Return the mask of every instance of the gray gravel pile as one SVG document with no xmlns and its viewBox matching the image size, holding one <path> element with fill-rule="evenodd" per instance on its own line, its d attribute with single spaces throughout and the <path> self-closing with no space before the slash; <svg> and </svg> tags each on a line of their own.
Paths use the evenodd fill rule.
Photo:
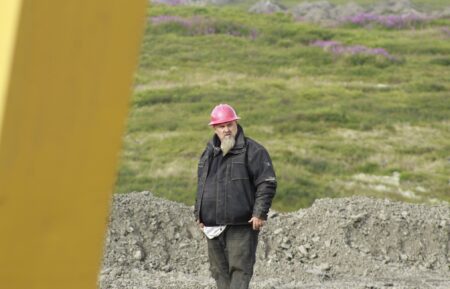
<svg viewBox="0 0 450 289">
<path fill-rule="evenodd" d="M 410 204 L 360 197 L 317 200 L 310 208 L 291 213 L 271 212 L 267 224 L 261 232 L 254 277 L 250 288 L 442 288 L 450 289 L 450 205 L 444 204 L 431 206 Z M 146 289 L 153 288 L 214 288 L 214 282 L 209 276 L 205 238 L 193 220 L 192 207 L 158 198 L 147 192 L 114 196 L 103 262 L 103 268 L 99 278 L 99 284 L 101 289 L 126 288 Z"/>
</svg>

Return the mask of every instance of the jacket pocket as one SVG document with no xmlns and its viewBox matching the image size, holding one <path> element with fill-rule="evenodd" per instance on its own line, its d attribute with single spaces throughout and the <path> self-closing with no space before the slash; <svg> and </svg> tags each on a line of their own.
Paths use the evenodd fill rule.
<svg viewBox="0 0 450 289">
<path fill-rule="evenodd" d="M 231 179 L 232 181 L 237 180 L 249 180 L 248 171 L 245 163 L 241 162 L 232 162 L 231 171 Z"/>
</svg>

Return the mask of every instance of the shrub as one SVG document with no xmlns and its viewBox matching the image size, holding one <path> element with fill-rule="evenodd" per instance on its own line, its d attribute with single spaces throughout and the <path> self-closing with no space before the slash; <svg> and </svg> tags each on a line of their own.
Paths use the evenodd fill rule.
<svg viewBox="0 0 450 289">
<path fill-rule="evenodd" d="M 237 24 L 231 21 L 218 20 L 214 20 L 199 16 L 186 17 L 167 15 L 162 15 L 149 18 L 153 27 L 160 27 L 163 33 L 173 32 L 185 35 L 198 35 L 221 34 L 226 34 L 234 36 L 248 37 L 254 40 L 257 36 L 257 31 L 244 25 Z"/>
<path fill-rule="evenodd" d="M 391 15 L 379 15 L 372 13 L 361 13 L 347 18 L 343 21 L 346 25 L 349 23 L 358 26 L 368 27 L 375 26 L 380 26 L 385 28 L 394 29 L 403 29 L 414 28 L 422 26 L 430 21 L 431 17 L 422 16 L 417 14 Z"/>
<path fill-rule="evenodd" d="M 386 49 L 382 48 L 371 48 L 361 45 L 353 45 L 347 46 L 340 43 L 336 41 L 330 40 L 317 40 L 313 42 L 312 41 L 311 46 L 321 47 L 325 51 L 337 56 L 344 56 L 347 62 L 352 65 L 359 65 L 372 64 L 378 67 L 384 67 L 390 64 L 390 62 L 397 62 L 397 59 L 391 55 L 389 53 Z"/>
</svg>

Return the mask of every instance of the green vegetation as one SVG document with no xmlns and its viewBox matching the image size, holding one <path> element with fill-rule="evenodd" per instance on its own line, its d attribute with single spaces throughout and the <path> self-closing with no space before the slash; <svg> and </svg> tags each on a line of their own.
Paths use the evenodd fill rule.
<svg viewBox="0 0 450 289">
<path fill-rule="evenodd" d="M 450 19 L 441 19 L 414 30 L 401 30 L 377 28 L 343 27 L 333 28 L 295 22 L 287 14 L 261 15 L 250 14 L 237 7 L 183 7 L 153 6 L 149 11 L 149 23 L 145 33 L 132 103 L 116 187 L 118 193 L 148 190 L 166 198 L 193 204 L 195 196 L 197 160 L 212 132 L 207 125 L 211 109 L 218 103 L 229 103 L 237 109 L 246 134 L 262 143 L 271 153 L 280 184 L 273 206 L 279 210 L 293 210 L 310 205 L 315 198 L 366 195 L 418 202 L 434 200 L 450 201 L 449 179 L 450 125 L 450 44 L 448 30 Z M 336 41 L 346 46 L 359 45 L 370 48 L 384 48 L 392 58 L 376 54 L 339 54 L 310 44 L 315 40 Z"/>
</svg>

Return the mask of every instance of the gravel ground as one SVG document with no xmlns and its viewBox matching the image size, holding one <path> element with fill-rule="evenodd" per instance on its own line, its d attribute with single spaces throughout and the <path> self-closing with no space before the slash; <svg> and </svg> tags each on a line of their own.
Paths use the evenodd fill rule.
<svg viewBox="0 0 450 289">
<path fill-rule="evenodd" d="M 279 289 L 298 288 L 395 288 L 399 289 L 426 288 L 450 289 L 450 206 L 446 204 L 434 205 L 418 205 L 361 197 L 318 200 L 309 208 L 290 213 L 271 212 L 267 224 L 261 231 L 254 276 L 250 288 L 275 288 Z M 114 196 L 106 240 L 102 271 L 99 277 L 100 289 L 199 288 L 215 288 L 214 282 L 209 276 L 205 237 L 194 222 L 192 207 L 158 198 L 147 192 Z"/>
</svg>

